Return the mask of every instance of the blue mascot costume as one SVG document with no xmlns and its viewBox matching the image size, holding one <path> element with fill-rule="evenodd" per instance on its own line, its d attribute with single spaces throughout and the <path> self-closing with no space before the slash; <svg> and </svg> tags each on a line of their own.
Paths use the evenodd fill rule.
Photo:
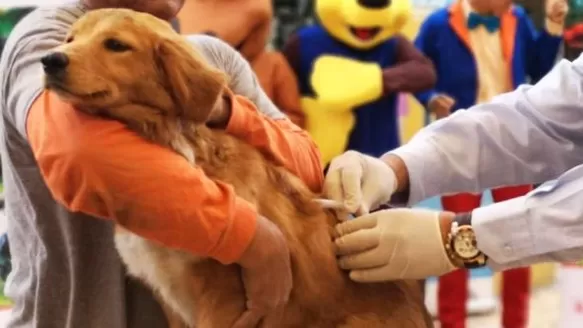
<svg viewBox="0 0 583 328">
<path fill-rule="evenodd" d="M 347 150 L 356 150 L 376 157 L 400 145 L 397 104 L 398 92 L 419 92 L 433 87 L 436 78 L 432 63 L 408 40 L 399 33 L 408 20 L 412 8 L 409 0 L 316 0 L 314 9 L 319 23 L 301 29 L 290 37 L 284 48 L 284 53 L 298 77 L 302 99 L 302 108 L 306 116 L 306 128 L 311 134 L 321 151 L 324 164 L 328 164 L 331 159 Z"/>
</svg>

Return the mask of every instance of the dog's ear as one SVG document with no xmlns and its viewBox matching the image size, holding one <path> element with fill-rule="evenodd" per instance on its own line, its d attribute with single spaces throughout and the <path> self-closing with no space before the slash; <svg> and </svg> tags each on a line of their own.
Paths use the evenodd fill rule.
<svg viewBox="0 0 583 328">
<path fill-rule="evenodd" d="M 156 59 L 161 70 L 166 87 L 173 99 L 177 115 L 198 123 L 204 123 L 209 117 L 213 108 L 225 90 L 227 81 L 225 74 L 207 64 L 204 60 L 186 40 L 178 40 L 174 38 L 161 40 L 156 49 Z"/>
</svg>

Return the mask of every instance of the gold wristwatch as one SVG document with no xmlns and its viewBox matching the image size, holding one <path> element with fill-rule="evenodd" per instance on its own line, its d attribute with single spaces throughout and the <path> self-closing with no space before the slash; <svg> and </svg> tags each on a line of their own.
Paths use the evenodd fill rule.
<svg viewBox="0 0 583 328">
<path fill-rule="evenodd" d="M 452 222 L 451 228 L 445 245 L 447 254 L 453 264 L 461 268 L 472 269 L 486 266 L 487 256 L 478 249 L 476 238 L 471 222 L 471 213 L 463 213 L 461 214 L 456 214 Z"/>
</svg>

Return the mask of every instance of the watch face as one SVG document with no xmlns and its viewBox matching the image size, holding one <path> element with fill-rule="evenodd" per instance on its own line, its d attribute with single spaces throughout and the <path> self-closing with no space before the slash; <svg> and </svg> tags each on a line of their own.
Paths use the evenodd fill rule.
<svg viewBox="0 0 583 328">
<path fill-rule="evenodd" d="M 477 242 L 476 242 L 474 233 L 469 229 L 462 229 L 456 235 L 453 241 L 453 249 L 458 256 L 463 259 L 471 259 L 477 256 L 480 252 L 477 247 Z"/>
</svg>

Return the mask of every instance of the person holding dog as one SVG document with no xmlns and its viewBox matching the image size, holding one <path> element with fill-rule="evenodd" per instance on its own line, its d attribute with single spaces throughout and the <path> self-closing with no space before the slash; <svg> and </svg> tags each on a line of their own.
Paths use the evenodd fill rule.
<svg viewBox="0 0 583 328">
<path fill-rule="evenodd" d="M 86 116 L 43 89 L 41 57 L 65 40 L 70 26 L 88 10 L 109 7 L 123 7 L 149 13 L 163 19 L 171 20 L 183 6 L 183 0 L 86 0 L 75 3 L 36 10 L 23 19 L 8 39 L 0 65 L 2 72 L 2 155 L 7 199 L 8 234 L 13 258 L 13 269 L 6 288 L 8 296 L 15 302 L 8 328 L 65 328 L 90 327 L 129 328 L 167 327 L 166 319 L 151 293 L 136 282 L 127 278 L 113 244 L 114 222 L 135 233 L 168 246 L 201 256 L 211 257 L 225 264 L 236 263 L 242 267 L 248 309 L 237 323 L 237 327 L 256 327 L 261 320 L 267 326 L 276 318 L 277 309 L 287 301 L 291 290 L 291 273 L 289 253 L 285 239 L 275 225 L 259 215 L 253 206 L 235 195 L 233 188 L 219 181 L 214 182 L 176 153 L 147 142 L 116 122 Z M 216 38 L 201 35 L 189 37 L 193 44 L 210 63 L 230 76 L 230 89 L 236 94 L 249 98 L 252 103 L 226 99 L 215 106 L 208 124 L 240 138 L 257 147 L 301 178 L 314 191 L 320 190 L 323 182 L 319 153 L 308 134 L 290 122 L 265 95 L 247 62 L 232 48 Z"/>
</svg>

